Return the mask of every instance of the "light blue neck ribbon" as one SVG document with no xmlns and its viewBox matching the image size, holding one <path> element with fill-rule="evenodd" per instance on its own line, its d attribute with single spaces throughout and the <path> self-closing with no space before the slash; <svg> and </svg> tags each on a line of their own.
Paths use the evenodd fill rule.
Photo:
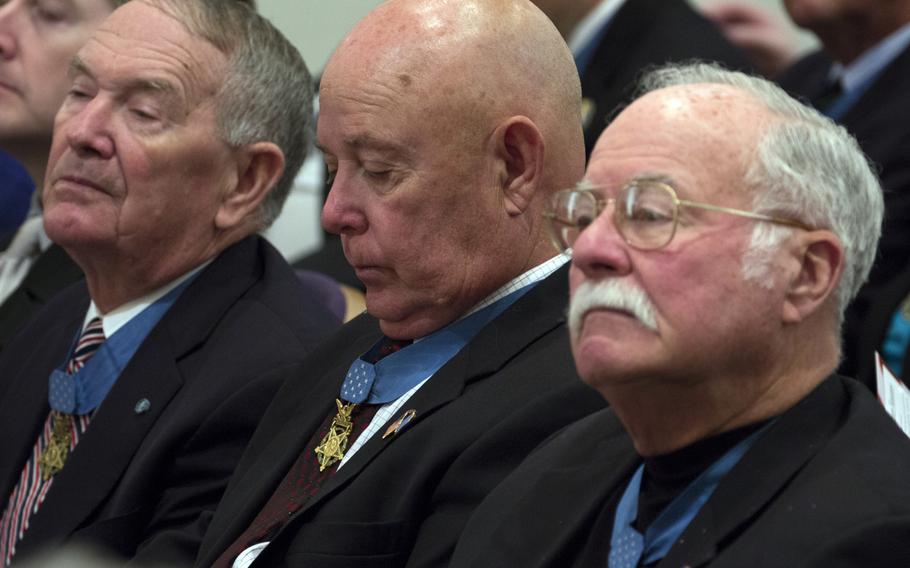
<svg viewBox="0 0 910 568">
<path fill-rule="evenodd" d="M 72 375 L 66 373 L 65 368 L 75 348 L 82 330 L 80 329 L 64 363 L 49 375 L 49 403 L 52 409 L 69 414 L 88 414 L 99 406 L 121 373 L 147 336 L 173 304 L 185 288 L 195 279 L 194 275 L 144 309 L 103 342 L 81 370 Z"/>
<path fill-rule="evenodd" d="M 367 361 L 386 339 L 381 340 L 351 365 L 343 382 L 340 395 L 343 400 L 356 403 L 384 404 L 395 400 L 425 379 L 431 376 L 462 349 L 479 331 L 533 287 L 532 283 L 504 297 L 476 312 L 449 325 L 418 341 L 384 357 L 375 364 Z"/>
<path fill-rule="evenodd" d="M 768 426 L 766 425 L 737 444 L 700 475 L 660 513 L 643 535 L 632 526 L 637 517 L 640 486 L 645 464 L 639 466 L 623 493 L 615 514 L 608 563 L 609 568 L 635 568 L 643 556 L 645 565 L 655 562 L 666 556 L 672 546 L 714 491 L 721 480 L 752 446 Z"/>
<path fill-rule="evenodd" d="M 871 76 L 864 82 L 849 90 L 845 90 L 841 95 L 826 108 L 821 110 L 822 113 L 835 121 L 840 121 L 843 117 L 865 93 L 877 78 L 881 71 Z"/>
</svg>

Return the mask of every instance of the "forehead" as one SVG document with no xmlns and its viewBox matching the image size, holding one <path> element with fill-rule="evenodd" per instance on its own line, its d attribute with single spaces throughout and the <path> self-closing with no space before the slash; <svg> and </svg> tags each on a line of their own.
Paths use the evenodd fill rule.
<svg viewBox="0 0 910 568">
<path fill-rule="evenodd" d="M 759 104 L 735 88 L 713 85 L 694 85 L 659 90 L 641 97 L 620 113 L 600 137 L 590 159 L 586 177 L 590 182 L 609 187 L 618 186 L 642 174 L 663 176 L 673 181 L 680 193 L 690 198 L 700 197 L 740 186 L 758 141 L 765 112 Z"/>
<path fill-rule="evenodd" d="M 327 65 L 320 83 L 320 110 L 317 132 L 320 144 L 329 144 L 331 135 L 351 147 L 389 150 L 388 146 L 417 150 L 426 139 L 433 138 L 438 132 L 440 120 L 443 113 L 433 112 L 439 96 L 427 89 L 427 72 L 402 46 L 367 46 L 363 44 L 353 44 L 339 49 Z"/>
<path fill-rule="evenodd" d="M 94 33 L 78 53 L 76 71 L 84 71 L 114 80 L 123 77 L 144 76 L 146 81 L 167 87 L 189 100 L 194 100 L 213 95 L 217 91 L 226 63 L 225 56 L 205 40 L 191 35 L 182 24 L 159 9 L 139 0 L 134 0 L 115 10 Z"/>
</svg>

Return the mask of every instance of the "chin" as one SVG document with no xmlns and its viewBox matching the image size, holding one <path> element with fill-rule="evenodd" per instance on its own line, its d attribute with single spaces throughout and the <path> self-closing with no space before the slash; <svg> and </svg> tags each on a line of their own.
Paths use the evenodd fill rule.
<svg viewBox="0 0 910 568">
<path fill-rule="evenodd" d="M 381 330 L 386 336 L 396 339 L 414 339 L 424 337 L 444 327 L 449 321 L 437 310 L 419 311 L 415 310 L 402 313 L 397 311 L 384 313 L 380 310 L 375 311 L 368 304 L 367 311 L 379 320 Z"/>
<path fill-rule="evenodd" d="M 44 213 L 44 226 L 47 236 L 55 243 L 63 247 L 76 246 L 97 245 L 107 241 L 100 230 L 100 225 L 88 219 L 77 210 L 72 212 L 73 207 L 65 205 L 59 205 L 50 209 Z"/>
</svg>

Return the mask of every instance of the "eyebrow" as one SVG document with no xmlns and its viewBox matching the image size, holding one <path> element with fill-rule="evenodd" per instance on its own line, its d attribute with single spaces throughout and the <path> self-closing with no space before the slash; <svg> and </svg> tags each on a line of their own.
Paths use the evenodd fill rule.
<svg viewBox="0 0 910 568">
<path fill-rule="evenodd" d="M 410 146 L 381 139 L 369 134 L 364 134 L 344 138 L 343 143 L 348 146 L 358 149 L 366 149 L 393 154 L 398 154 L 406 157 L 411 155 L 412 151 Z M 326 148 L 317 142 L 315 145 L 322 153 L 330 153 Z"/>
<path fill-rule="evenodd" d="M 177 95 L 177 90 L 172 83 L 164 80 L 143 78 L 137 78 L 130 81 L 127 85 L 127 91 L 144 91 L 157 92 L 169 96 Z M 68 74 L 70 78 L 80 75 L 84 75 L 94 80 L 97 79 L 89 67 L 77 54 L 72 60 L 69 66 Z"/>
<path fill-rule="evenodd" d="M 668 185 L 674 188 L 674 190 L 678 187 L 676 181 L 671 177 L 665 174 L 653 172 L 645 172 L 636 175 L 626 181 L 626 183 L 643 182 L 656 182 Z"/>
<path fill-rule="evenodd" d="M 631 183 L 642 182 L 656 182 L 663 183 L 672 187 L 676 190 L 677 186 L 676 182 L 669 176 L 665 174 L 653 172 L 644 172 L 625 179 L 621 185 L 623 187 Z M 598 189 L 605 185 L 596 183 L 585 177 L 576 183 L 575 189 L 579 191 L 588 191 Z"/>
</svg>

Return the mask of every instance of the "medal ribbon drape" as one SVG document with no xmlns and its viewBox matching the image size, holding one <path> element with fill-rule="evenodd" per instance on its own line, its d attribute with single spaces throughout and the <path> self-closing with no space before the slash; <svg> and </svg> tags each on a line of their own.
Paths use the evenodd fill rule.
<svg viewBox="0 0 910 568">
<path fill-rule="evenodd" d="M 89 415 L 78 415 L 61 412 L 55 402 L 58 395 L 52 386 L 48 397 L 52 408 L 33 451 L 20 476 L 19 481 L 10 496 L 0 522 L 0 557 L 5 565 L 9 564 L 15 552 L 15 545 L 25 534 L 30 516 L 38 511 L 53 482 L 53 476 L 62 469 L 68 456 L 87 427 L 90 419 Z M 96 317 L 91 320 L 80 335 L 66 368 L 67 374 L 72 375 L 78 372 L 95 353 L 105 340 L 101 319 Z"/>
</svg>

